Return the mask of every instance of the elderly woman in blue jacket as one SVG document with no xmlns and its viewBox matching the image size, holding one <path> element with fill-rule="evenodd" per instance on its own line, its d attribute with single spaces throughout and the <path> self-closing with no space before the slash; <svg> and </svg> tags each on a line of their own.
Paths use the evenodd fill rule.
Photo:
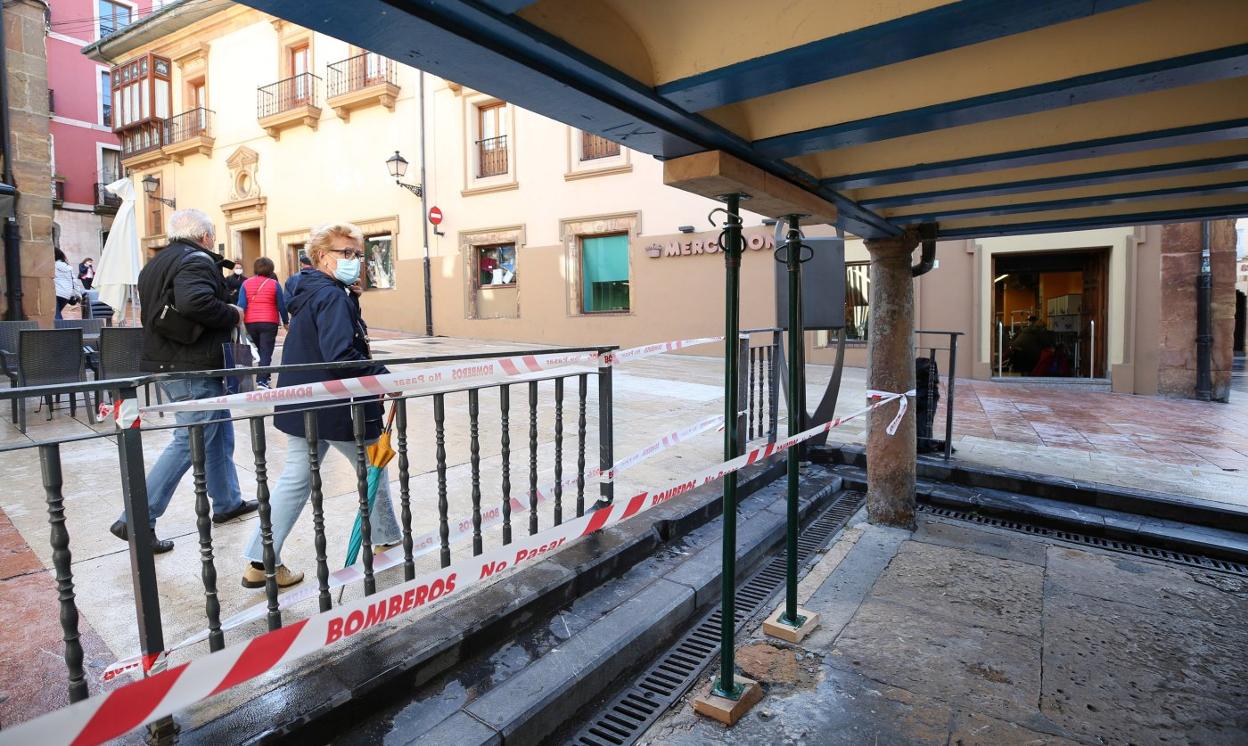
<svg viewBox="0 0 1248 746">
<path fill-rule="evenodd" d="M 359 361 L 362 365 L 328 370 L 308 369 L 280 373 L 277 384 L 281 387 L 388 372 L 384 367 L 371 362 L 366 328 L 357 301 L 349 288 L 360 278 L 364 239 L 359 228 L 349 223 L 326 225 L 314 230 L 306 246 L 313 266 L 301 269 L 297 293 L 289 302 L 292 318 L 282 353 L 283 365 Z M 278 406 L 274 426 L 288 436 L 284 468 L 270 495 L 273 541 L 278 586 L 286 587 L 300 582 L 305 574 L 289 570 L 281 561 L 281 549 L 310 495 L 311 479 L 303 412 L 296 405 Z M 323 460 L 331 446 L 353 462 L 357 454 L 350 405 L 316 409 L 319 459 Z M 399 543 L 401 535 L 391 501 L 387 476 L 383 474 L 371 518 L 373 543 L 381 547 Z M 250 561 L 243 574 L 242 586 L 257 589 L 265 584 L 262 540 L 258 524 L 244 555 Z M 366 438 L 370 443 L 380 437 L 383 406 L 378 399 L 364 402 Z"/>
</svg>

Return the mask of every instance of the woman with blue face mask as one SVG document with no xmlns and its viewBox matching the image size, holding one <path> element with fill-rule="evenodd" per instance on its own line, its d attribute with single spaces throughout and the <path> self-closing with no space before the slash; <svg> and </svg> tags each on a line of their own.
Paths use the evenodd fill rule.
<svg viewBox="0 0 1248 746">
<path fill-rule="evenodd" d="M 292 318 L 282 352 L 282 365 L 359 361 L 360 365 L 336 369 L 309 369 L 279 373 L 277 388 L 388 372 L 383 366 L 372 363 L 365 324 L 352 288 L 360 278 L 364 256 L 362 231 L 355 225 L 343 223 L 319 227 L 313 231 L 306 246 L 313 266 L 301 269 L 297 292 L 289 302 Z M 286 587 L 300 582 L 305 574 L 288 569 L 281 561 L 281 549 L 310 495 L 311 477 L 303 413 L 297 405 L 278 406 L 273 420 L 276 428 L 287 435 L 287 452 L 282 473 L 270 492 L 272 533 L 278 586 Z M 344 405 L 316 409 L 320 463 L 332 446 L 354 464 L 357 451 L 350 406 Z M 377 552 L 400 541 L 401 533 L 390 498 L 388 475 L 383 475 L 370 519 L 372 542 Z M 249 562 L 243 573 L 242 586 L 261 589 L 265 582 L 262 542 L 258 523 L 244 555 Z M 366 442 L 371 444 L 381 433 L 383 406 L 378 397 L 352 399 L 364 405 Z"/>
</svg>

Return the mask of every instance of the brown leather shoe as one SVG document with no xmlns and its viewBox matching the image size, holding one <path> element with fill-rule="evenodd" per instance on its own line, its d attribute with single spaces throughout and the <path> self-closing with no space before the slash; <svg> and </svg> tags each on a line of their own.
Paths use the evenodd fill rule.
<svg viewBox="0 0 1248 746">
<path fill-rule="evenodd" d="M 266 578 L 264 570 L 256 568 L 249 563 L 244 571 L 241 583 L 244 588 L 255 589 L 265 587 Z M 292 572 L 284 564 L 277 566 L 275 573 L 277 584 L 281 589 L 300 583 L 304 578 L 304 572 Z"/>
</svg>

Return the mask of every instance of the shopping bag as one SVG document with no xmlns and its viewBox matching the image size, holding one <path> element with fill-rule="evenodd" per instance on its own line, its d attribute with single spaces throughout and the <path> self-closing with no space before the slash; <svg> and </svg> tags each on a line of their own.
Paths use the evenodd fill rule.
<svg viewBox="0 0 1248 746">
<path fill-rule="evenodd" d="M 252 367 L 259 358 L 258 352 L 241 326 L 235 330 L 233 340 L 223 344 L 224 369 Z M 234 376 L 226 376 L 224 380 L 226 394 L 233 394 L 254 391 L 256 382 L 254 374 Z"/>
</svg>

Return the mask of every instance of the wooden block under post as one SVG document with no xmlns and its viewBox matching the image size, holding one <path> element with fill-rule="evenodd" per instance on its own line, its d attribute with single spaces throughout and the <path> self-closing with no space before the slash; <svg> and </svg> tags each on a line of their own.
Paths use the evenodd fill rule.
<svg viewBox="0 0 1248 746">
<path fill-rule="evenodd" d="M 664 161 L 664 181 L 666 185 L 713 199 L 729 193 L 740 193 L 750 196 L 740 207 L 745 210 L 778 219 L 790 214 L 804 215 L 799 222 L 804 225 L 834 223 L 838 214 L 835 205 L 821 197 L 795 184 L 778 177 L 722 151 L 707 151 Z"/>
<path fill-rule="evenodd" d="M 800 608 L 797 609 L 798 619 L 805 618 L 799 627 L 794 627 L 781 621 L 781 618 L 784 614 L 784 605 L 782 605 L 765 620 L 762 626 L 764 633 L 768 636 L 783 640 L 794 644 L 799 643 L 819 625 L 820 619 L 819 614 Z"/>
<path fill-rule="evenodd" d="M 755 704 L 762 700 L 763 694 L 761 687 L 756 681 L 740 676 L 734 676 L 735 684 L 743 689 L 741 694 L 736 700 L 714 695 L 714 681 L 704 695 L 693 700 L 693 709 L 699 714 L 709 717 L 729 726 L 733 725 Z"/>
</svg>

